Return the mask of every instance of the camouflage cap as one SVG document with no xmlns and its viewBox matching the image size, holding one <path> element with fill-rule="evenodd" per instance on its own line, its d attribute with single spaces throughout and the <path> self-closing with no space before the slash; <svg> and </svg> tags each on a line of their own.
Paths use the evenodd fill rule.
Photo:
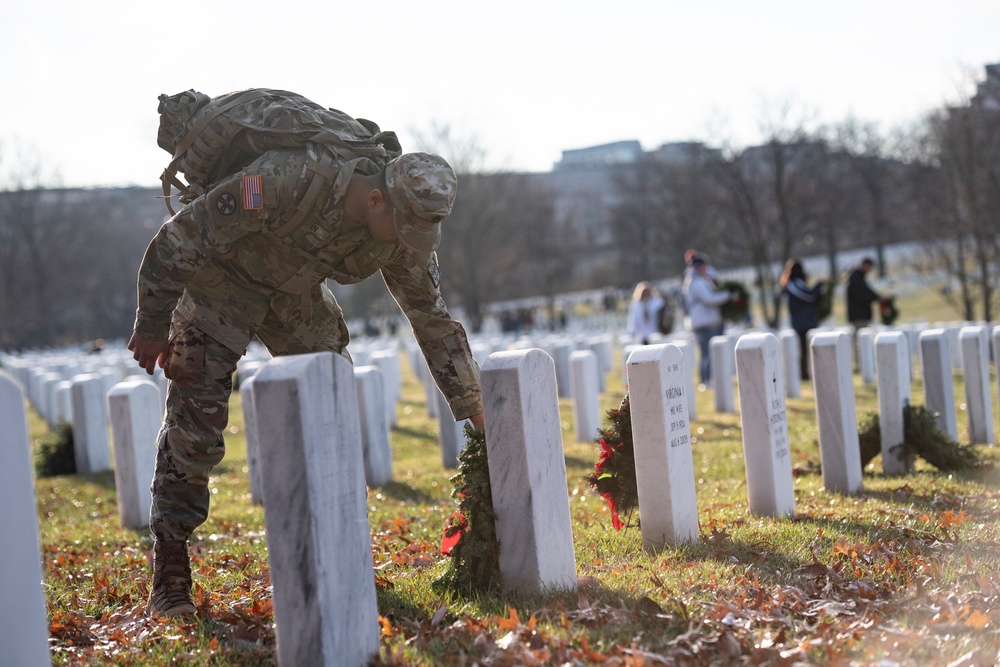
<svg viewBox="0 0 1000 667">
<path fill-rule="evenodd" d="M 441 235 L 440 224 L 451 212 L 457 192 L 457 177 L 450 165 L 441 157 L 431 153 L 405 153 L 386 164 L 385 175 L 389 197 L 394 207 L 393 226 L 401 244 L 409 249 L 421 252 L 431 252 L 439 246 Z"/>
</svg>

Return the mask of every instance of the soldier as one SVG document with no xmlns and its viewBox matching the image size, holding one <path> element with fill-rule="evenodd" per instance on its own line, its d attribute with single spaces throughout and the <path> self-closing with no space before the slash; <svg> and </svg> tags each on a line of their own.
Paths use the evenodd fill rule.
<svg viewBox="0 0 1000 667">
<path fill-rule="evenodd" d="M 345 161 L 328 147 L 311 144 L 301 149 L 269 151 L 241 170 L 214 183 L 161 227 L 145 253 L 138 274 L 138 311 L 129 348 L 138 364 L 151 375 L 158 364 L 169 380 L 165 419 L 158 437 L 150 525 L 154 540 L 154 575 L 146 613 L 171 617 L 194 612 L 187 541 L 209 513 L 209 471 L 222 460 L 233 371 L 254 335 L 275 355 L 329 351 L 344 354 L 349 338 L 342 311 L 324 281 L 358 282 L 378 271 L 411 324 L 426 359 L 457 420 L 469 418 L 477 429 L 483 429 L 479 374 L 462 325 L 452 319 L 441 296 L 436 253 L 442 220 L 450 213 L 458 187 L 455 173 L 442 157 L 425 153 L 406 153 L 383 164 L 365 157 Z"/>
</svg>

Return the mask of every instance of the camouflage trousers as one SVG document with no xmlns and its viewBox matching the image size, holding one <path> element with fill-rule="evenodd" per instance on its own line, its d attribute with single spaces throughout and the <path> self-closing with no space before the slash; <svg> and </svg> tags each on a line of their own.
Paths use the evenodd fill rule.
<svg viewBox="0 0 1000 667">
<path fill-rule="evenodd" d="M 157 454 L 151 490 L 150 531 L 159 540 L 187 540 L 208 517 L 210 501 L 209 477 L 212 469 L 222 461 L 225 453 L 224 433 L 228 422 L 229 404 L 237 362 L 241 356 L 191 324 L 174 316 L 165 362 L 169 378 L 164 421 L 157 438 Z M 324 351 L 343 353 L 345 343 L 336 332 L 310 350 L 286 332 L 276 319 L 268 318 L 256 334 L 274 356 Z"/>
</svg>

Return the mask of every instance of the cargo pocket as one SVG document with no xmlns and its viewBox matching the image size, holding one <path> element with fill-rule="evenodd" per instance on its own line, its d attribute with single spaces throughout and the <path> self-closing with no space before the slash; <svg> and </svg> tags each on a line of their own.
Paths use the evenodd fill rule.
<svg viewBox="0 0 1000 667">
<path fill-rule="evenodd" d="M 168 345 L 165 362 L 164 373 L 168 379 L 182 386 L 194 388 L 201 388 L 205 386 L 205 366 L 206 350 L 204 333 L 191 327 L 183 327 L 170 340 Z"/>
</svg>

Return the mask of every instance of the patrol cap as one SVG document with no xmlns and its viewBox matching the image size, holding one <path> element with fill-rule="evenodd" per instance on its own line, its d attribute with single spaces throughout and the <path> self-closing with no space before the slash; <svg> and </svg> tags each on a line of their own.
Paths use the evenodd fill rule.
<svg viewBox="0 0 1000 667">
<path fill-rule="evenodd" d="M 418 152 L 404 154 L 390 161 L 384 170 L 389 199 L 393 205 L 393 227 L 401 244 L 406 248 L 420 252 L 431 252 L 439 246 L 441 235 L 440 224 L 451 212 L 457 192 L 457 176 L 449 164 L 441 157 L 433 154 Z"/>
</svg>

